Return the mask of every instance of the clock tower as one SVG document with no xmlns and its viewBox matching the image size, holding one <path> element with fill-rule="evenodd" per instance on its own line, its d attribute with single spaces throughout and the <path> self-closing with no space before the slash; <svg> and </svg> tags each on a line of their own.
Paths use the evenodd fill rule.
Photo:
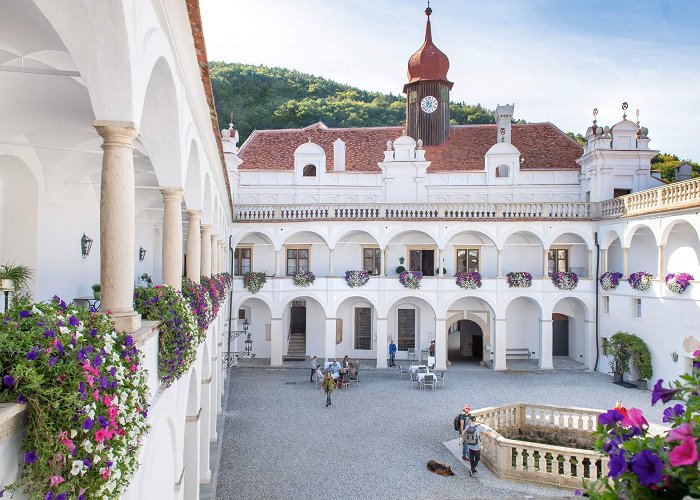
<svg viewBox="0 0 700 500">
<path fill-rule="evenodd" d="M 432 39 L 430 17 L 432 10 L 429 6 L 425 11 L 427 18 L 425 40 L 423 45 L 410 57 L 408 64 L 408 82 L 404 86 L 403 91 L 406 95 L 406 123 L 407 135 L 417 140 L 421 140 L 425 146 L 438 146 L 449 138 L 450 129 L 449 92 L 454 84 L 446 79 L 450 63 L 447 56 L 434 45 Z"/>
</svg>

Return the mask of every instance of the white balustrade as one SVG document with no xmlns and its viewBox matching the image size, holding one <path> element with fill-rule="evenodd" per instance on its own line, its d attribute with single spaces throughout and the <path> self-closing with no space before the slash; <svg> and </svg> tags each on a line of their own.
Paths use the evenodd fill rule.
<svg viewBox="0 0 700 500">
<path fill-rule="evenodd" d="M 614 218 L 624 216 L 628 216 L 651 212 L 661 212 L 700 204 L 700 178 L 696 178 L 626 195 L 610 200 L 600 202 L 600 217 L 605 218 Z"/>
</svg>

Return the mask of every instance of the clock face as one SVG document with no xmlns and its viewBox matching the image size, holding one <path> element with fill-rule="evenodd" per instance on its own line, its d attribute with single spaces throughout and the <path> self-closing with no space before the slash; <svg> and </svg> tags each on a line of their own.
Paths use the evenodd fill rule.
<svg viewBox="0 0 700 500">
<path fill-rule="evenodd" d="M 438 101 L 435 97 L 431 96 L 425 96 L 421 101 L 421 109 L 426 113 L 431 113 L 437 110 L 438 106 Z"/>
</svg>

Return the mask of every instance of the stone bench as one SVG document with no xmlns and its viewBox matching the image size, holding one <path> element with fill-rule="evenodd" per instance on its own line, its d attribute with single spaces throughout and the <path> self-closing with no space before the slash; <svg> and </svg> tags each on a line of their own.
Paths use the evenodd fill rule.
<svg viewBox="0 0 700 500">
<path fill-rule="evenodd" d="M 506 359 L 513 358 L 524 358 L 531 359 L 531 352 L 529 348 L 506 348 Z"/>
</svg>

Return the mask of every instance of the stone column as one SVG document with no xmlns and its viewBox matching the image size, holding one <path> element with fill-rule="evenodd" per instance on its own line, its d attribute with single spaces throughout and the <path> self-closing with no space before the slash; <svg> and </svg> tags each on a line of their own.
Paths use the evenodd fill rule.
<svg viewBox="0 0 700 500">
<path fill-rule="evenodd" d="M 275 277 L 279 277 L 280 275 L 280 250 L 275 250 L 275 267 L 274 271 Z"/>
<path fill-rule="evenodd" d="M 228 272 L 229 270 L 229 266 L 230 262 L 228 256 L 227 245 L 227 241 L 226 239 L 221 243 L 222 261 L 222 268 L 224 272 Z"/>
<path fill-rule="evenodd" d="M 325 323 L 325 348 L 324 357 L 327 359 L 332 359 L 336 357 L 336 318 L 326 318 Z"/>
<path fill-rule="evenodd" d="M 100 275 L 102 312 L 111 311 L 117 330 L 131 332 L 138 330 L 141 325 L 140 315 L 133 310 L 135 223 L 135 189 L 133 155 L 133 141 L 139 133 L 132 123 L 108 121 L 96 121 L 92 124 L 103 139 L 103 154 L 101 174 L 100 209 Z"/>
<path fill-rule="evenodd" d="M 380 250 L 380 276 L 386 276 L 386 256 L 387 252 L 386 248 Z"/>
<path fill-rule="evenodd" d="M 552 352 L 553 348 L 553 333 L 552 328 L 553 324 L 551 319 L 540 319 L 540 348 L 539 369 L 553 369 L 553 356 Z"/>
<path fill-rule="evenodd" d="M 623 273 L 624 277 L 629 277 L 629 248 L 625 247 L 623 247 Z"/>
<path fill-rule="evenodd" d="M 377 355 L 376 366 L 379 369 L 387 369 L 388 352 L 388 342 L 387 333 L 388 323 L 387 318 L 377 318 L 376 329 L 376 351 Z"/>
<path fill-rule="evenodd" d="M 217 246 L 218 238 L 216 234 L 211 234 L 211 249 L 210 247 L 211 255 L 211 274 L 215 274 L 218 273 L 218 255 Z"/>
<path fill-rule="evenodd" d="M 594 272 L 595 274 L 594 265 L 595 267 L 594 260 L 594 254 L 592 249 L 588 249 L 588 270 L 587 275 L 589 279 L 594 279 Z"/>
<path fill-rule="evenodd" d="M 188 235 L 187 242 L 186 277 L 199 284 L 201 269 L 201 247 L 200 224 L 201 210 L 188 210 Z"/>
<path fill-rule="evenodd" d="M 328 272 L 329 276 L 333 276 L 334 274 L 334 249 L 330 247 L 329 252 L 329 267 Z"/>
<path fill-rule="evenodd" d="M 502 251 L 501 249 L 497 249 L 497 277 L 503 277 L 502 266 Z"/>
<path fill-rule="evenodd" d="M 600 258 L 600 273 L 601 275 L 606 272 L 608 271 L 607 266 L 607 249 L 601 249 L 600 252 L 601 253 Z M 596 279 L 598 278 L 597 276 Z"/>
<path fill-rule="evenodd" d="M 201 267 L 200 272 L 201 276 L 211 276 L 211 230 L 212 226 L 208 224 L 201 224 Z"/>
<path fill-rule="evenodd" d="M 658 258 L 657 275 L 657 279 L 663 280 L 665 276 L 665 245 L 658 245 Z"/>
<path fill-rule="evenodd" d="M 442 255 L 443 254 L 442 249 L 438 248 L 438 276 L 442 278 L 444 276 L 443 272 Z"/>
<path fill-rule="evenodd" d="M 172 188 L 161 188 L 161 192 L 163 197 L 164 206 L 162 246 L 162 279 L 163 283 L 171 286 L 177 290 L 181 290 L 182 256 L 182 223 L 181 208 L 183 192 L 182 188 L 176 187 Z"/>
<path fill-rule="evenodd" d="M 281 367 L 283 362 L 282 358 L 283 348 L 283 329 L 282 318 L 271 318 L 271 357 L 270 366 L 277 367 Z"/>
<path fill-rule="evenodd" d="M 595 320 L 584 320 L 585 336 L 584 347 L 585 345 L 584 362 L 588 370 L 593 370 L 595 365 L 596 338 L 595 335 Z"/>
<path fill-rule="evenodd" d="M 507 327 L 505 318 L 500 319 L 496 318 L 494 322 L 494 334 L 492 337 L 492 346 L 494 360 L 493 365 L 494 370 L 507 370 L 506 357 L 506 345 Z"/>
<path fill-rule="evenodd" d="M 549 260 L 548 256 L 549 252 L 547 249 L 544 249 L 543 254 L 543 272 L 542 276 L 546 278 L 547 276 L 548 278 L 548 268 Z M 554 269 L 555 273 L 558 269 Z"/>
<path fill-rule="evenodd" d="M 447 336 L 446 319 L 435 319 L 435 370 L 447 370 Z"/>
</svg>

